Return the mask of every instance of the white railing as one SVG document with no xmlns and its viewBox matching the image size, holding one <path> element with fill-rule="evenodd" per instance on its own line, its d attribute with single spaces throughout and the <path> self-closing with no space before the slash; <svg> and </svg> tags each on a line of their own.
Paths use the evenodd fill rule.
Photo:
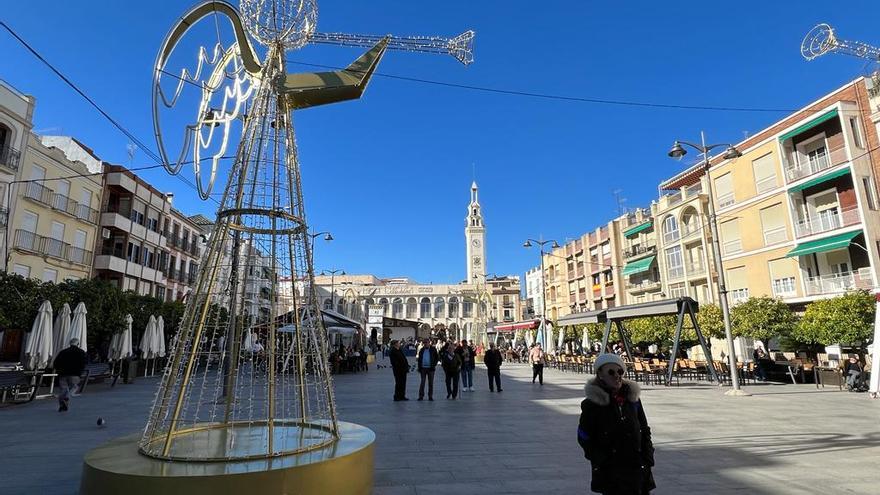
<svg viewBox="0 0 880 495">
<path fill-rule="evenodd" d="M 765 245 L 770 245 L 786 241 L 788 240 L 786 228 L 784 225 L 779 227 L 764 231 L 764 241 Z"/>
<path fill-rule="evenodd" d="M 682 195 L 681 191 L 671 195 L 666 196 L 667 200 L 667 205 L 670 206 L 678 204 L 678 203 L 682 202 Z"/>
<path fill-rule="evenodd" d="M 801 220 L 796 224 L 795 228 L 796 236 L 801 237 L 816 234 L 859 223 L 860 219 L 857 206 L 844 210 L 840 211 L 836 209 L 828 210 L 824 213 Z"/>
<path fill-rule="evenodd" d="M 657 288 L 661 285 L 659 281 L 649 281 L 643 281 L 639 283 L 627 283 L 626 286 L 628 290 L 634 292 L 645 291 Z"/>
<path fill-rule="evenodd" d="M 687 271 L 689 275 L 698 275 L 704 273 L 706 268 L 702 263 L 688 263 L 687 266 Z"/>
<path fill-rule="evenodd" d="M 672 230 L 674 231 L 664 232 L 663 235 L 663 239 L 665 243 L 671 243 L 680 240 L 680 230 Z"/>
<path fill-rule="evenodd" d="M 749 288 L 742 288 L 728 291 L 729 296 L 731 304 L 739 304 L 746 301 L 749 297 Z"/>
<path fill-rule="evenodd" d="M 796 161 L 800 155 L 789 156 L 785 165 L 785 171 L 788 183 L 816 173 L 847 161 L 846 149 L 843 145 L 834 149 L 829 152 L 826 150 L 811 158 L 803 158 L 801 162 Z"/>
<path fill-rule="evenodd" d="M 806 291 L 807 295 L 817 295 L 829 293 L 839 292 L 856 289 L 870 289 L 873 285 L 870 267 L 866 267 L 853 271 L 845 272 L 808 278 L 806 281 Z"/>
<path fill-rule="evenodd" d="M 742 244 L 741 239 L 737 239 L 729 241 L 723 243 L 723 254 L 732 254 L 737 253 L 742 251 Z"/>
<path fill-rule="evenodd" d="M 772 282 L 772 292 L 775 297 L 792 297 L 796 295 L 795 277 L 787 277 L 779 279 L 774 279 Z"/>
<path fill-rule="evenodd" d="M 722 195 L 718 195 L 717 200 L 718 208 L 720 209 L 735 204 L 735 197 L 733 192 Z"/>
<path fill-rule="evenodd" d="M 682 278 L 684 275 L 684 266 L 676 266 L 674 267 L 669 267 L 667 270 L 668 278 L 673 279 Z"/>
</svg>

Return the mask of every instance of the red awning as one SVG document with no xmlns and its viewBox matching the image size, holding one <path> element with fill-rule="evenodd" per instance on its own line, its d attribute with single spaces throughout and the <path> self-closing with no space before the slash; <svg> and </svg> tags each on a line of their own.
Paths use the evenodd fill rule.
<svg viewBox="0 0 880 495">
<path fill-rule="evenodd" d="M 536 329 L 539 325 L 539 320 L 530 320 L 526 321 L 518 322 L 508 324 L 496 325 L 493 330 L 496 332 L 501 333 L 513 332 L 517 330 Z"/>
</svg>

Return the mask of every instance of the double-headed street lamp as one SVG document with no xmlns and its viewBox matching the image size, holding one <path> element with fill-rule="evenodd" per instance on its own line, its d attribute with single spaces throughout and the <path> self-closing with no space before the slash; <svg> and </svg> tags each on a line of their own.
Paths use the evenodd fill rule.
<svg viewBox="0 0 880 495">
<path fill-rule="evenodd" d="M 673 146 L 668 153 L 670 157 L 678 159 L 684 156 L 687 152 L 682 145 L 693 148 L 703 155 L 703 166 L 707 181 L 707 187 L 710 231 L 712 236 L 712 247 L 714 258 L 715 269 L 717 273 L 717 288 L 719 295 L 719 302 L 723 316 L 723 323 L 728 346 L 729 367 L 732 385 L 732 389 L 725 394 L 742 396 L 750 395 L 741 390 L 737 371 L 735 349 L 732 333 L 730 315 L 725 278 L 721 253 L 717 222 L 717 216 L 715 210 L 712 182 L 709 176 L 710 163 L 709 152 L 715 148 L 727 147 L 721 158 L 726 160 L 738 158 L 743 155 L 732 145 L 728 143 L 706 145 L 704 132 L 701 132 L 701 144 L 696 144 L 684 141 L 675 141 Z"/>
<path fill-rule="evenodd" d="M 544 263 L 543 258 L 545 253 L 544 248 L 546 244 L 551 243 L 551 249 L 556 249 L 560 247 L 556 240 L 543 240 L 527 239 L 522 246 L 525 248 L 531 248 L 533 243 L 540 245 L 541 286 L 542 294 L 541 322 L 542 336 L 546 341 L 546 284 L 544 272 Z M 542 342 L 542 346 L 546 347 L 545 342 Z"/>
<path fill-rule="evenodd" d="M 335 293 L 334 288 L 335 276 L 336 274 L 345 275 L 345 271 L 341 269 L 335 270 L 323 270 L 320 275 L 327 275 L 327 274 L 331 275 L 331 310 L 336 311 L 335 300 Z"/>
</svg>

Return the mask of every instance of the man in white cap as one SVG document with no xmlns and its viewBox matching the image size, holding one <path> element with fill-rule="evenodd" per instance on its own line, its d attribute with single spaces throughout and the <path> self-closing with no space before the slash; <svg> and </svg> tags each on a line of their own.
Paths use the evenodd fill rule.
<svg viewBox="0 0 880 495">
<path fill-rule="evenodd" d="M 626 365 L 621 357 L 612 353 L 599 355 L 594 364 L 596 377 L 588 381 L 585 387 L 585 398 L 580 405 L 582 410 L 578 428 L 578 441 L 591 465 L 591 490 L 598 493 L 611 494 L 644 495 L 656 487 L 650 468 L 654 465 L 654 450 L 651 438 L 651 432 L 640 399 L 640 389 L 637 383 L 624 379 Z"/>
</svg>

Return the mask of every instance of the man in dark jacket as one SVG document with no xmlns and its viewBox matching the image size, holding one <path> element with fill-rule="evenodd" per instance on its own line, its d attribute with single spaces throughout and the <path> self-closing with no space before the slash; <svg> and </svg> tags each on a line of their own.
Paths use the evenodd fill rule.
<svg viewBox="0 0 880 495">
<path fill-rule="evenodd" d="M 87 356 L 86 352 L 79 348 L 79 339 L 73 337 L 69 343 L 69 347 L 59 352 L 52 363 L 58 378 L 59 392 L 58 396 L 59 412 L 67 411 L 69 406 L 71 388 L 75 390 L 87 363 Z"/>
<path fill-rule="evenodd" d="M 655 488 L 651 468 L 654 464 L 654 450 L 651 439 L 651 432 L 639 397 L 640 389 L 636 383 L 623 379 L 625 365 L 622 359 L 614 354 L 607 353 L 599 356 L 595 364 L 597 371 L 596 377 L 585 385 L 585 399 L 581 404 L 582 411 L 578 428 L 578 441 L 592 467 L 591 490 L 598 493 L 620 495 L 645 495 Z"/>
<path fill-rule="evenodd" d="M 407 374 L 410 368 L 408 361 L 406 357 L 400 348 L 400 341 L 394 339 L 391 343 L 391 348 L 389 356 L 395 381 L 394 401 L 405 401 L 410 399 L 405 397 L 406 383 Z"/>
<path fill-rule="evenodd" d="M 454 345 L 451 341 L 444 348 L 440 355 L 441 361 L 445 376 L 445 381 L 447 392 L 447 399 L 456 399 L 459 392 L 459 376 L 462 365 L 461 357 L 455 352 Z"/>
<path fill-rule="evenodd" d="M 502 354 L 496 347 L 494 343 L 489 343 L 489 350 L 485 351 L 484 362 L 487 368 L 488 374 L 488 379 L 490 392 L 493 392 L 496 387 L 498 392 L 502 392 L 500 377 L 500 368 L 503 361 Z"/>
<path fill-rule="evenodd" d="M 424 400 L 425 384 L 427 378 L 428 383 L 428 400 L 433 402 L 433 394 L 435 370 L 437 364 L 439 360 L 439 354 L 436 349 L 431 343 L 429 339 L 424 339 L 422 347 L 417 356 L 417 364 L 420 375 L 420 383 L 418 400 Z"/>
</svg>

